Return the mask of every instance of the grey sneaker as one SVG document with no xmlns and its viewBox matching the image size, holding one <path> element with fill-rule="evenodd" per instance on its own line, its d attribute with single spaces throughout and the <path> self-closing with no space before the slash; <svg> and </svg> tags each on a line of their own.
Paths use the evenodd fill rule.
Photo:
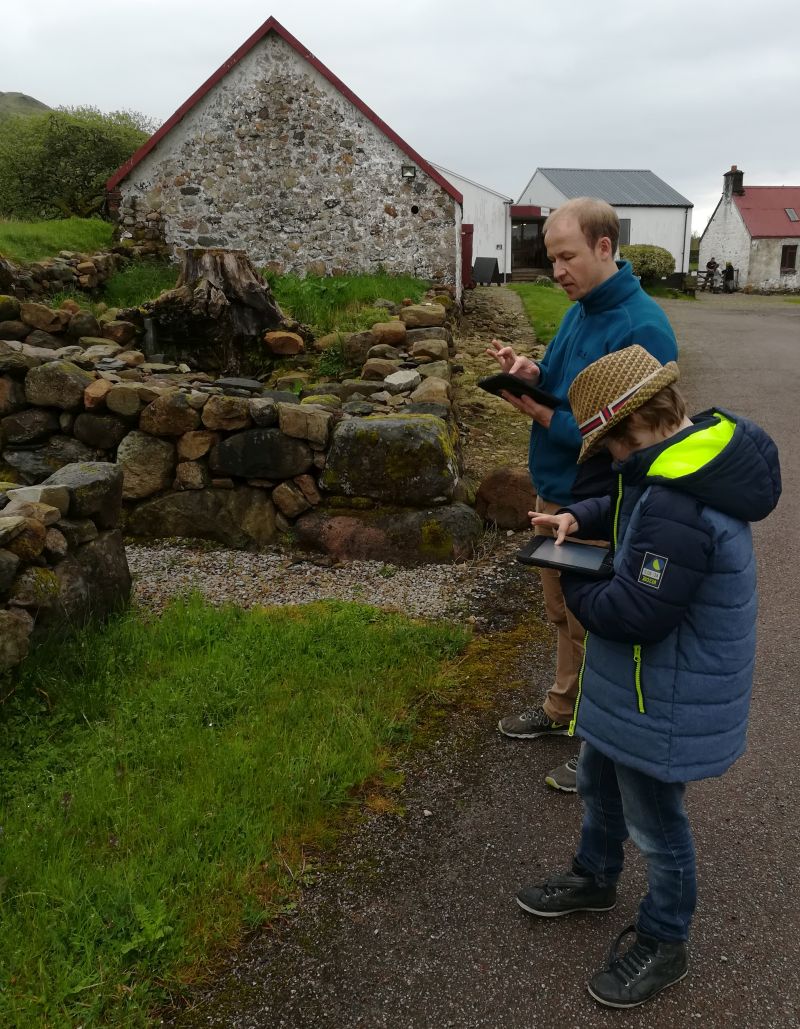
<svg viewBox="0 0 800 1029">
<path fill-rule="evenodd" d="M 552 876 L 543 883 L 521 889 L 517 895 L 517 903 L 526 912 L 543 917 L 557 917 L 580 911 L 599 912 L 611 910 L 616 905 L 616 889 L 614 885 L 599 886 L 593 876 L 578 874 L 571 872 Z"/>
<path fill-rule="evenodd" d="M 518 715 L 504 717 L 498 721 L 498 728 L 501 733 L 509 737 L 523 739 L 531 739 L 543 736 L 555 736 L 568 734 L 569 728 L 568 724 L 556 722 L 550 719 L 542 706 L 527 709 Z"/>
<path fill-rule="evenodd" d="M 555 789 L 566 792 L 573 793 L 577 792 L 577 773 L 578 757 L 575 756 L 562 765 L 550 771 L 545 777 L 545 783 Z"/>
</svg>

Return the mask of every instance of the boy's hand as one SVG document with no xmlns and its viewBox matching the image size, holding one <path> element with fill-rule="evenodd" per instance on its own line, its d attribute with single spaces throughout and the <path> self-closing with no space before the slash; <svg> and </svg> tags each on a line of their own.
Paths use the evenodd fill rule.
<svg viewBox="0 0 800 1029">
<path fill-rule="evenodd" d="M 572 514 L 568 512 L 553 515 L 543 514 L 538 514 L 535 512 L 528 512 L 532 526 L 548 526 L 556 530 L 555 542 L 558 546 L 563 542 L 566 536 L 575 534 L 579 529 L 578 523 Z"/>
<path fill-rule="evenodd" d="M 540 374 L 539 366 L 529 358 L 516 354 L 512 346 L 506 344 L 496 339 L 491 339 L 490 347 L 485 350 L 486 355 L 494 359 L 500 367 L 503 372 L 516 375 L 522 378 L 535 383 L 539 378 Z"/>
</svg>

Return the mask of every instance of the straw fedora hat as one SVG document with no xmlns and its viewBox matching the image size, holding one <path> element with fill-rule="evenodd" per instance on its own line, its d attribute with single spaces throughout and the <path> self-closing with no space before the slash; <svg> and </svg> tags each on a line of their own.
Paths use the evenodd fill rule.
<svg viewBox="0 0 800 1029">
<path fill-rule="evenodd" d="M 597 450 L 609 429 L 621 421 L 661 390 L 679 378 L 679 370 L 675 361 L 663 365 L 640 345 L 632 345 L 598 359 L 579 373 L 568 390 L 569 401 L 583 440 L 577 463 L 582 463 Z"/>
</svg>

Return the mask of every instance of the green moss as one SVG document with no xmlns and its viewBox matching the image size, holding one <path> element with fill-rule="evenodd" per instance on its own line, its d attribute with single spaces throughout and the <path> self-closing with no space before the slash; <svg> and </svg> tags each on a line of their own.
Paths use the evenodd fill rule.
<svg viewBox="0 0 800 1029">
<path fill-rule="evenodd" d="M 453 536 L 438 521 L 431 519 L 422 523 L 421 530 L 421 543 L 420 550 L 423 555 L 446 560 L 453 556 Z"/>
<path fill-rule="evenodd" d="M 59 581 L 55 573 L 50 568 L 30 567 L 24 573 L 25 586 L 23 591 L 39 606 L 45 606 L 60 594 Z M 15 592 L 12 588 L 12 597 Z"/>
</svg>

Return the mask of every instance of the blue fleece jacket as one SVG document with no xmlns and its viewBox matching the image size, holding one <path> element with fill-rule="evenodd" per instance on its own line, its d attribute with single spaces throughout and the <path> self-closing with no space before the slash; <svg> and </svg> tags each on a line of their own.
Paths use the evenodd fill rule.
<svg viewBox="0 0 800 1029">
<path fill-rule="evenodd" d="M 777 449 L 768 435 L 751 421 L 717 409 L 698 415 L 691 426 L 662 443 L 638 452 L 616 467 L 620 478 L 617 495 L 570 505 L 586 538 L 611 538 L 615 546 L 614 576 L 603 582 L 561 573 L 566 603 L 588 632 L 572 729 L 607 756 L 664 782 L 679 782 L 719 775 L 744 752 L 755 648 L 756 572 L 749 522 L 766 517 L 776 505 L 781 489 Z"/>
<path fill-rule="evenodd" d="M 673 331 L 663 311 L 641 288 L 628 262 L 618 262 L 618 272 L 591 291 L 567 311 L 557 333 L 540 363 L 540 386 L 561 400 L 548 430 L 534 422 L 531 431 L 529 453 L 529 471 L 538 493 L 545 500 L 563 505 L 571 501 L 581 443 L 581 436 L 567 398 L 568 389 L 578 374 L 590 364 L 605 355 L 633 344 L 639 344 L 663 363 L 677 359 L 677 345 Z"/>
</svg>

